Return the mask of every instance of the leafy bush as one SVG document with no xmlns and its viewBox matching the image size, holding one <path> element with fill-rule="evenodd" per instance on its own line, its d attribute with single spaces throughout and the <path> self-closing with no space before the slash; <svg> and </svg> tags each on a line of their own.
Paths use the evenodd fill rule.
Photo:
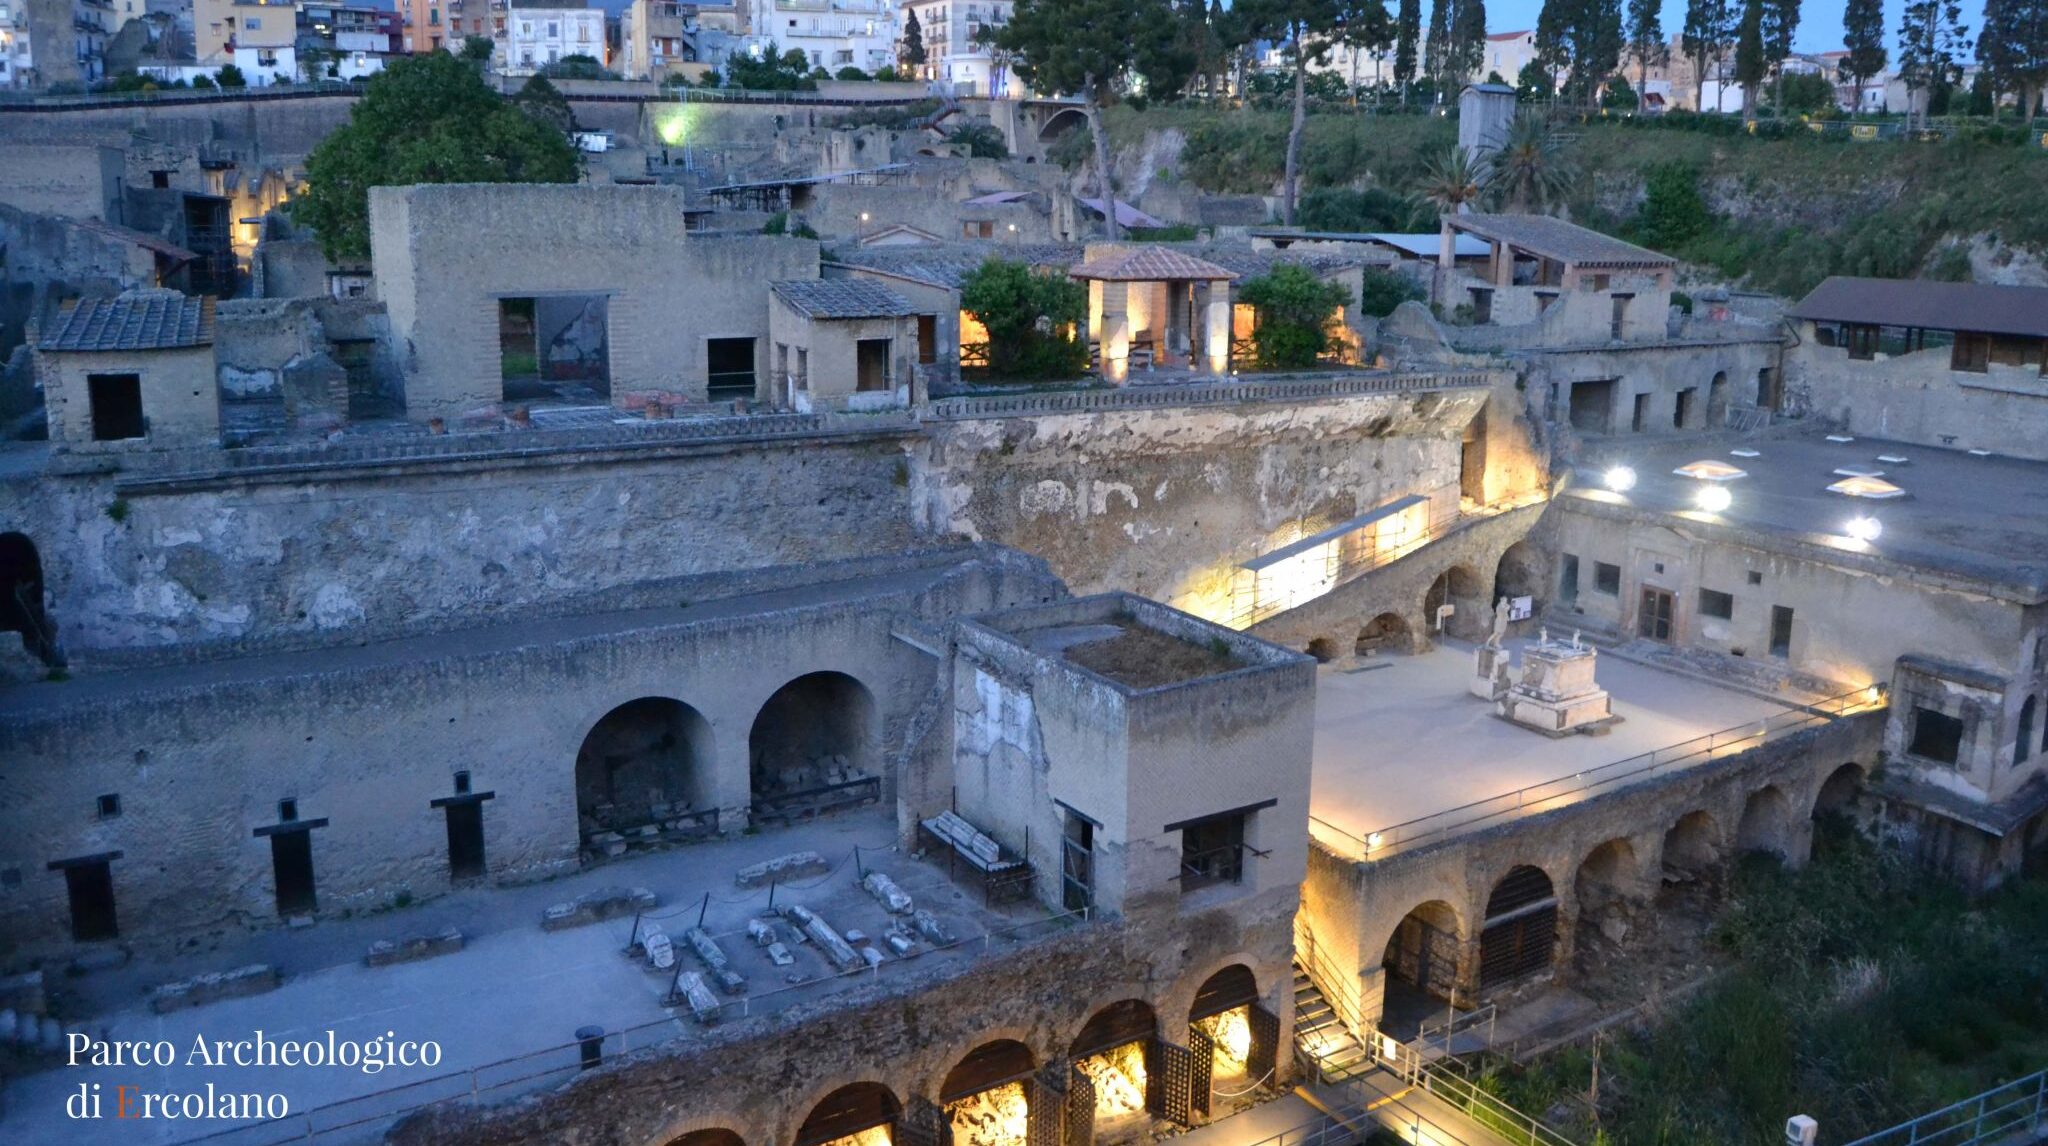
<svg viewBox="0 0 2048 1146">
<path fill-rule="evenodd" d="M 1427 292 L 1414 278 L 1401 272 L 1382 267 L 1368 267 L 1364 269 L 1361 296 L 1361 314 L 1373 317 L 1388 317 L 1403 302 L 1424 300 Z"/>
<path fill-rule="evenodd" d="M 862 82 L 871 80 L 873 77 L 858 67 L 848 65 L 839 69 L 834 78 L 841 81 Z"/>
<path fill-rule="evenodd" d="M 957 146 L 965 146 L 970 157 L 977 158 L 1004 159 L 1008 157 L 1009 152 L 1002 132 L 991 124 L 983 121 L 974 121 L 955 129 L 948 137 L 949 142 Z"/>
<path fill-rule="evenodd" d="M 230 90 L 247 88 L 247 79 L 243 72 L 233 63 L 223 64 L 216 74 L 215 81 L 219 88 Z"/>
<path fill-rule="evenodd" d="M 1651 168 L 1647 174 L 1644 200 L 1638 210 L 1634 230 L 1638 240 L 1659 252 L 1675 250 L 1710 228 L 1713 221 L 1699 188 L 1699 171 L 1686 163 L 1664 163 Z"/>
<path fill-rule="evenodd" d="M 895 82 L 900 78 L 894 66 L 885 65 L 874 73 L 872 78 L 878 82 Z"/>
<path fill-rule="evenodd" d="M 1418 233 L 1437 230 L 1438 220 L 1435 211 L 1407 197 L 1379 188 L 1361 190 L 1318 188 L 1305 193 L 1298 207 L 1298 221 L 1305 229 L 1322 231 Z"/>
<path fill-rule="evenodd" d="M 747 53 L 735 53 L 726 60 L 725 86 L 745 89 L 786 91 L 799 90 L 809 91 L 816 90 L 816 81 L 812 75 L 808 58 L 802 50 L 794 48 L 777 55 L 771 42 L 758 60 Z"/>
<path fill-rule="evenodd" d="M 1298 369 L 1312 367 L 1329 343 L 1324 329 L 1331 315 L 1349 301 L 1343 287 L 1323 281 L 1304 267 L 1284 263 L 1266 274 L 1242 283 L 1237 293 L 1238 301 L 1255 307 L 1258 321 L 1253 333 L 1259 366 L 1268 369 Z"/>
<path fill-rule="evenodd" d="M 990 373 L 999 378 L 1046 380 L 1079 378 L 1088 368 L 1088 349 L 1075 332 L 1086 319 L 1088 308 L 1087 288 L 1061 274 L 1042 272 L 1020 262 L 991 258 L 967 276 L 961 286 L 961 308 L 973 316 L 988 330 Z"/>
<path fill-rule="evenodd" d="M 796 219 L 792 227 L 789 211 L 778 211 L 769 218 L 762 228 L 762 233 L 768 235 L 787 235 L 793 237 L 815 239 L 819 237 L 818 233 L 801 218 Z"/>
</svg>

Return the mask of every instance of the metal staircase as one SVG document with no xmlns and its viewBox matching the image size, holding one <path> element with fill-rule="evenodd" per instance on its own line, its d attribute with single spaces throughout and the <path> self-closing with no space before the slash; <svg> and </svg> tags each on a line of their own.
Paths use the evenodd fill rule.
<svg viewBox="0 0 2048 1146">
<path fill-rule="evenodd" d="M 1358 1075 L 1374 1066 L 1371 1055 L 1342 1022 L 1333 1007 L 1302 965 L 1296 962 L 1294 1028 L 1296 1045 L 1303 1061 L 1313 1064 L 1322 1082 L 1335 1083 Z"/>
</svg>

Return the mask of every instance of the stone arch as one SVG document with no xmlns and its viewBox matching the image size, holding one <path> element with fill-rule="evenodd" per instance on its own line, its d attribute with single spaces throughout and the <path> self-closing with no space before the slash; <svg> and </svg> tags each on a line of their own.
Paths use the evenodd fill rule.
<svg viewBox="0 0 2048 1146">
<path fill-rule="evenodd" d="M 1769 785 L 1751 794 L 1745 802 L 1737 828 L 1735 844 L 1739 853 L 1762 852 L 1784 859 L 1790 856 L 1792 816 L 1790 803 L 1778 786 Z"/>
<path fill-rule="evenodd" d="M 709 723 L 695 708 L 672 698 L 651 696 L 632 700 L 613 708 L 591 726 L 578 749 L 575 768 L 579 830 L 586 849 L 617 854 L 626 848 L 614 835 L 633 834 L 634 839 L 649 838 L 640 830 L 652 826 L 656 840 L 673 831 L 672 825 L 687 812 L 716 811 L 712 733 Z"/>
<path fill-rule="evenodd" d="M 1477 573 L 1469 566 L 1461 563 L 1446 569 L 1433 580 L 1425 594 L 1422 605 L 1423 622 L 1427 633 L 1436 634 L 1437 609 L 1446 603 L 1454 606 L 1454 613 L 1445 619 L 1443 633 L 1460 636 L 1484 630 L 1487 623 L 1478 614 L 1491 603 L 1483 600 L 1484 584 Z"/>
<path fill-rule="evenodd" d="M 891 1088 L 879 1082 L 863 1081 L 840 1086 L 817 1101 L 797 1131 L 793 1146 L 822 1146 L 826 1144 L 847 1142 L 877 1128 L 892 1128 L 903 1109 Z"/>
<path fill-rule="evenodd" d="M 962 1057 L 942 1080 L 937 1098 L 951 1125 L 954 1142 L 966 1146 L 1019 1146 L 1027 1140 L 1030 1105 L 1035 1097 L 1034 1077 L 1038 1063 L 1029 1047 L 1017 1039 L 1001 1038 L 982 1043 Z"/>
<path fill-rule="evenodd" d="M 2023 763 L 2031 757 L 2037 710 L 2037 697 L 2028 695 L 2020 708 L 2013 760 L 2015 765 Z"/>
<path fill-rule="evenodd" d="M 1715 373 L 1710 383 L 1707 405 L 1707 430 L 1718 429 L 1726 424 L 1729 396 L 1728 374 L 1724 369 Z"/>
<path fill-rule="evenodd" d="M 1539 867 L 1524 864 L 1512 868 L 1494 885 L 1487 902 L 1480 936 L 1479 983 L 1481 991 L 1502 987 L 1549 969 L 1557 943 L 1558 900 L 1552 879 Z"/>
<path fill-rule="evenodd" d="M 1527 596 L 1534 598 L 1534 611 L 1540 613 L 1547 602 L 1547 579 L 1548 563 L 1534 544 L 1525 539 L 1514 542 L 1503 551 L 1496 566 L 1493 588 L 1487 599 L 1487 604 L 1492 605 L 1504 598 Z"/>
<path fill-rule="evenodd" d="M 1361 627 L 1354 641 L 1354 654 L 1359 655 L 1371 655 L 1384 652 L 1413 653 L 1415 646 L 1413 631 L 1407 619 L 1394 612 L 1383 612 L 1373 617 Z"/>
<path fill-rule="evenodd" d="M 879 719 L 873 693 L 856 678 L 838 671 L 818 671 L 799 676 L 782 686 L 762 705 L 749 731 L 751 794 L 756 820 L 770 813 L 788 815 L 841 803 L 844 790 L 833 787 L 864 777 L 879 776 Z"/>
<path fill-rule="evenodd" d="M 1329 663 L 1338 657 L 1338 647 L 1335 639 L 1325 636 L 1317 636 L 1309 640 L 1304 647 L 1304 653 L 1316 659 L 1317 663 Z"/>
<path fill-rule="evenodd" d="M 1146 1056 L 1150 1042 L 1158 1037 L 1158 1016 L 1148 1001 L 1124 998 L 1098 1009 L 1081 1028 L 1068 1048 L 1074 1067 L 1090 1078 L 1095 1094 L 1095 1114 L 1098 1134 L 1110 1134 L 1145 1118 L 1145 1098 L 1147 1091 Z"/>
<path fill-rule="evenodd" d="M 1196 989 L 1187 1011 L 1191 1046 L 1206 1042 L 1210 1050 L 1210 1084 L 1236 1090 L 1243 1081 L 1270 1068 L 1276 1048 L 1268 1039 L 1277 1037 L 1277 1026 L 1265 1031 L 1255 1018 L 1253 1010 L 1262 1004 L 1256 971 L 1245 961 L 1228 963 L 1205 978 Z"/>
<path fill-rule="evenodd" d="M 1865 778 L 1864 769 L 1858 764 L 1849 761 L 1832 770 L 1817 788 L 1810 815 L 1813 819 L 1821 819 L 1831 813 L 1847 813 L 1861 793 Z"/>
<path fill-rule="evenodd" d="M 1672 906 L 1673 898 L 1694 890 L 1710 894 L 1717 888 L 1724 846 L 1724 837 L 1719 824 L 1710 813 L 1702 809 L 1689 812 L 1679 817 L 1665 833 L 1660 852 L 1662 875 L 1661 906 Z"/>
<path fill-rule="evenodd" d="M 55 632 L 45 612 L 45 588 L 43 568 L 37 548 L 26 535 L 18 532 L 0 532 L 0 632 L 18 632 L 28 652 L 48 664 L 56 664 Z"/>
<path fill-rule="evenodd" d="M 723 1128 L 710 1128 L 690 1131 L 668 1140 L 665 1146 L 745 1146 L 743 1138 L 736 1132 Z"/>
<path fill-rule="evenodd" d="M 1456 908 L 1447 900 L 1433 899 L 1417 905 L 1402 917 L 1383 947 L 1381 965 L 1384 972 L 1385 1000 L 1382 1025 L 1395 1024 L 1404 1028 L 1439 1010 L 1437 1004 L 1452 1002 L 1458 995 L 1461 953 L 1466 939 L 1466 929 Z"/>
<path fill-rule="evenodd" d="M 1085 114 L 1077 108 L 1066 108 L 1049 117 L 1041 127 L 1037 136 L 1040 143 L 1050 143 L 1062 137 L 1069 132 L 1085 126 Z"/>
<path fill-rule="evenodd" d="M 1605 954 L 1621 949 L 1637 926 L 1636 914 L 1641 905 L 1641 865 L 1634 846 L 1626 837 L 1607 840 L 1591 850 L 1577 868 L 1573 888 L 1576 911 L 1576 957 L 1582 968 L 1599 961 Z"/>
</svg>

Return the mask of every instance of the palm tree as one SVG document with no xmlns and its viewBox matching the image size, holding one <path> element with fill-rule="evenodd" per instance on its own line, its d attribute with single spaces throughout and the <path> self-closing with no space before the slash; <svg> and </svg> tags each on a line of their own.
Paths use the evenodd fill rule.
<svg viewBox="0 0 2048 1146">
<path fill-rule="evenodd" d="M 1485 160 L 1474 161 L 1464 149 L 1453 146 L 1425 167 L 1415 192 L 1418 196 L 1435 207 L 1440 213 L 1469 214 L 1485 194 L 1491 175 L 1491 169 Z"/>
<path fill-rule="evenodd" d="M 1561 146 L 1551 136 L 1547 122 L 1538 114 L 1523 112 L 1513 120 L 1500 148 L 1489 160 L 1492 178 L 1488 181 L 1489 190 L 1500 196 L 1512 213 L 1528 213 L 1531 209 L 1548 210 L 1564 200 L 1576 176 L 1573 166 L 1563 155 Z"/>
</svg>

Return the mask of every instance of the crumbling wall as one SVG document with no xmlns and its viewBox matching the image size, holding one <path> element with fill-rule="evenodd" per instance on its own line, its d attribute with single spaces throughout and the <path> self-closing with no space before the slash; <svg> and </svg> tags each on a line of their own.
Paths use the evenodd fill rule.
<svg viewBox="0 0 2048 1146">
<path fill-rule="evenodd" d="M 2048 376 L 2033 366 L 1991 365 L 1982 373 L 1950 370 L 1951 348 L 1944 346 L 1871 361 L 1851 361 L 1846 348 L 1821 346 L 1814 342 L 1810 324 L 1804 324 L 1803 342 L 1785 355 L 1787 398 L 1797 408 L 1842 427 L 1852 434 L 1950 448 L 1979 448 L 2031 459 L 2048 458 L 2048 449 L 2035 429 L 2048 405 Z"/>
</svg>

